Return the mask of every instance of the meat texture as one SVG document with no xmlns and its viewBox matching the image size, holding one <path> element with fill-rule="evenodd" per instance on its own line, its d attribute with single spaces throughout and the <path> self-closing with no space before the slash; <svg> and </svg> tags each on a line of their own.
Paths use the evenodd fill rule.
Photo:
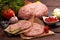
<svg viewBox="0 0 60 40">
<path fill-rule="evenodd" d="M 16 31 L 17 29 L 17 32 L 20 31 L 27 29 L 31 26 L 31 22 L 29 21 L 24 20 L 20 21 L 17 23 L 9 25 L 5 30 L 5 31 L 9 33 L 12 32 Z"/>
<path fill-rule="evenodd" d="M 18 31 L 20 35 L 21 32 L 22 33 L 27 36 L 34 36 L 42 34 L 44 31 L 44 26 L 42 24 L 34 23 L 30 23 L 32 22 L 25 20 L 21 20 L 23 21 L 20 21 L 17 23 L 9 25 L 5 30 L 7 32 L 12 34 L 16 34 Z"/>
<path fill-rule="evenodd" d="M 44 31 L 44 26 L 37 23 L 33 23 L 33 26 L 32 26 L 30 31 L 23 33 L 25 36 L 36 36 L 42 34 Z"/>
<path fill-rule="evenodd" d="M 18 13 L 18 17 L 24 19 L 28 19 L 32 16 L 30 15 L 35 15 L 36 17 L 41 18 L 42 16 L 46 16 L 48 14 L 48 10 L 47 6 L 42 3 L 38 1 L 38 2 L 28 4 L 19 9 Z"/>
</svg>

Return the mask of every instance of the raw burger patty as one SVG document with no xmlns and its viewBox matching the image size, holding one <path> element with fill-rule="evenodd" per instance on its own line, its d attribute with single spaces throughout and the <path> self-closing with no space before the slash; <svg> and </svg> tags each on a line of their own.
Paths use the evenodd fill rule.
<svg viewBox="0 0 60 40">
<path fill-rule="evenodd" d="M 25 36 L 36 36 L 42 34 L 44 31 L 44 26 L 37 23 L 33 23 L 33 26 L 32 26 L 30 31 L 23 33 Z"/>
</svg>

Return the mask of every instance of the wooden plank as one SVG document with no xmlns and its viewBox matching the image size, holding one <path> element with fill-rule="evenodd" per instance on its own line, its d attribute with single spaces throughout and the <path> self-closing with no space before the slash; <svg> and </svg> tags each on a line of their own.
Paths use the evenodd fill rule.
<svg viewBox="0 0 60 40">
<path fill-rule="evenodd" d="M 56 7 L 57 6 L 53 7 L 49 6 L 48 8 L 49 12 L 51 12 L 56 8 L 60 8 L 60 6 Z"/>
<path fill-rule="evenodd" d="M 60 0 L 39 0 L 48 6 L 60 6 Z"/>
</svg>

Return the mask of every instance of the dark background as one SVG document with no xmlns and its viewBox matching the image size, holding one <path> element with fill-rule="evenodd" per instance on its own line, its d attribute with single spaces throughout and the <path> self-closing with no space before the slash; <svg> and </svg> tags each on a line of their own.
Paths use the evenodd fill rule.
<svg viewBox="0 0 60 40">
<path fill-rule="evenodd" d="M 49 12 L 53 12 L 51 11 L 55 8 L 60 8 L 60 0 L 40 0 L 40 1 L 48 6 L 49 10 Z M 32 39 L 33 40 L 60 40 L 60 27 L 53 29 L 53 31 L 56 31 L 59 32 L 54 35 L 44 37 Z M 0 40 L 23 40 L 19 37 L 7 37 L 4 33 L 0 27 Z M 29 0 L 33 2 L 35 0 Z"/>
</svg>

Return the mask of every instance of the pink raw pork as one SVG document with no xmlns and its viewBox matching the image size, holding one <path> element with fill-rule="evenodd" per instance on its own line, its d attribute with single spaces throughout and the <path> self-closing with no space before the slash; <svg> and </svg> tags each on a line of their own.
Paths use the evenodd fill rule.
<svg viewBox="0 0 60 40">
<path fill-rule="evenodd" d="M 5 31 L 9 33 L 14 34 L 20 31 L 26 30 L 27 29 L 31 26 L 31 22 L 30 21 L 22 20 L 17 23 L 9 25 L 5 30 Z"/>
<path fill-rule="evenodd" d="M 48 12 L 48 10 L 47 6 L 42 3 L 38 1 L 34 3 L 30 3 L 26 5 L 19 9 L 18 13 L 18 17 L 24 19 L 28 19 L 33 15 L 34 15 L 39 18 L 41 18 L 43 16 L 47 16 Z"/>
<path fill-rule="evenodd" d="M 40 24 L 36 23 L 33 23 L 33 26 L 32 26 L 30 31 L 23 33 L 25 36 L 36 36 L 42 34 L 44 31 L 44 26 Z"/>
</svg>

